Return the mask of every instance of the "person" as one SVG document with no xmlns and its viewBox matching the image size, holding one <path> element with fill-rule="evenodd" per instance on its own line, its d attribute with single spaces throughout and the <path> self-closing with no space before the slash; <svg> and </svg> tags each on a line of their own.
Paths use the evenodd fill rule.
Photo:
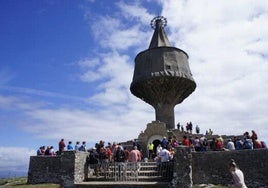
<svg viewBox="0 0 268 188">
<path fill-rule="evenodd" d="M 99 149 L 99 153 L 97 148 L 97 151 L 99 155 L 99 159 L 101 171 L 102 170 L 105 172 L 106 172 L 110 169 L 109 168 L 109 163 L 108 165 L 109 160 L 107 155 L 107 151 L 106 146 L 105 148 L 103 144 L 102 143 L 100 148 Z M 106 173 L 105 174 L 106 177 Z"/>
<path fill-rule="evenodd" d="M 228 139 L 227 148 L 229 150 L 235 150 L 235 146 L 233 141 L 230 139 Z"/>
<path fill-rule="evenodd" d="M 85 151 L 83 152 L 87 151 L 86 148 L 86 143 L 87 142 L 83 141 L 81 146 L 80 146 L 78 150 L 81 151 Z"/>
<path fill-rule="evenodd" d="M 200 129 L 198 125 L 196 125 L 196 134 L 199 134 L 200 133 Z"/>
<path fill-rule="evenodd" d="M 123 149 L 125 153 L 125 161 L 127 162 L 129 157 L 129 153 L 130 153 L 128 149 L 126 148 L 128 147 L 123 147 Z"/>
<path fill-rule="evenodd" d="M 80 147 L 80 143 L 81 142 L 77 141 L 75 146 L 75 150 L 78 151 Z"/>
<path fill-rule="evenodd" d="M 219 139 L 217 139 L 216 142 L 216 150 L 220 151 L 223 150 L 223 142 Z"/>
<path fill-rule="evenodd" d="M 59 143 L 59 154 L 62 154 L 66 145 L 65 144 L 63 137 Z"/>
<path fill-rule="evenodd" d="M 174 160 L 175 150 L 172 146 L 169 150 L 170 161 L 173 161 Z"/>
<path fill-rule="evenodd" d="M 132 140 L 133 144 L 133 149 L 135 145 L 136 147 L 137 145 L 138 150 L 142 149 L 140 148 L 140 144 L 137 139 L 133 139 L 135 140 Z"/>
<path fill-rule="evenodd" d="M 252 132 L 251 138 L 253 141 L 258 139 L 258 137 L 255 131 L 254 130 L 250 131 Z"/>
<path fill-rule="evenodd" d="M 182 145 L 190 147 L 190 141 L 185 134 L 183 137 Z"/>
<path fill-rule="evenodd" d="M 244 175 L 242 171 L 238 168 L 234 160 L 232 159 L 229 165 L 229 170 L 232 176 L 232 184 L 228 187 L 235 188 L 247 188 L 247 187 L 244 181 Z"/>
<path fill-rule="evenodd" d="M 118 145 L 115 150 L 114 161 L 117 162 L 118 168 L 118 177 L 120 180 L 121 176 L 122 170 L 124 175 L 123 176 L 124 178 L 125 174 L 125 170 L 123 162 L 125 162 L 125 153 L 121 146 Z"/>
<path fill-rule="evenodd" d="M 106 146 L 107 157 L 109 162 L 113 161 L 112 160 L 112 153 L 111 148 L 108 144 L 108 146 Z"/>
<path fill-rule="evenodd" d="M 198 136 L 197 135 L 193 141 L 193 144 L 195 151 L 201 151 L 201 147 L 200 140 Z"/>
<path fill-rule="evenodd" d="M 223 143 L 224 143 L 224 138 L 223 140 L 222 136 L 220 136 L 216 139 L 218 140 Z"/>
<path fill-rule="evenodd" d="M 43 155 L 42 150 L 43 146 L 40 146 L 36 153 L 38 155 Z"/>
<path fill-rule="evenodd" d="M 208 149 L 208 143 L 207 138 L 203 135 L 201 135 L 200 140 L 200 151 L 207 151 Z"/>
<path fill-rule="evenodd" d="M 154 144 L 151 142 L 150 142 L 147 147 L 148 148 L 149 156 L 148 154 L 148 159 L 152 159 L 153 157 L 154 150 L 153 152 L 154 148 Z"/>
<path fill-rule="evenodd" d="M 128 159 L 129 162 L 137 162 L 141 161 L 141 154 L 139 150 L 138 151 L 137 146 L 134 146 L 133 150 L 130 151 Z"/>
<path fill-rule="evenodd" d="M 168 143 L 168 139 L 164 136 L 161 142 L 162 149 L 163 148 L 167 148 Z"/>
<path fill-rule="evenodd" d="M 69 141 L 67 146 L 67 150 L 73 150 L 72 141 Z"/>
<path fill-rule="evenodd" d="M 160 151 L 159 155 L 160 161 L 163 162 L 168 162 L 170 159 L 170 155 L 169 151 L 165 148 L 164 148 Z"/>
<path fill-rule="evenodd" d="M 156 149 L 156 155 L 160 154 L 159 153 L 162 149 L 162 148 L 161 144 L 159 144 Z"/>
<path fill-rule="evenodd" d="M 50 155 L 50 146 L 47 146 L 46 150 L 45 151 L 45 155 Z"/>
<path fill-rule="evenodd" d="M 262 144 L 261 141 L 256 139 L 256 140 L 253 141 L 253 147 L 257 149 L 262 148 Z"/>
<path fill-rule="evenodd" d="M 235 149 L 237 150 L 239 150 L 243 149 L 243 142 L 240 138 L 234 137 L 235 143 L 234 141 L 235 145 Z"/>
<path fill-rule="evenodd" d="M 213 135 L 213 132 L 211 128 L 210 128 L 208 133 L 209 135 Z"/>
<path fill-rule="evenodd" d="M 137 176 L 138 175 L 139 167 L 140 169 L 140 165 L 141 164 L 137 163 L 141 161 L 141 153 L 137 148 L 137 146 L 134 146 L 133 150 L 130 151 L 128 160 L 131 164 L 131 171 L 133 175 Z"/>
<path fill-rule="evenodd" d="M 54 150 L 54 147 L 52 146 L 50 146 L 49 153 L 50 156 L 56 156 L 56 154 Z"/>
<path fill-rule="evenodd" d="M 121 146 L 118 146 L 116 149 L 114 157 L 114 161 L 117 162 L 124 162 L 125 160 L 125 153 Z"/>
<path fill-rule="evenodd" d="M 187 121 L 186 126 L 186 132 L 189 133 L 190 128 L 189 127 L 189 123 Z"/>
<path fill-rule="evenodd" d="M 89 164 L 91 169 L 94 169 L 95 174 L 98 178 L 99 174 L 99 170 L 100 172 L 99 165 L 99 154 L 97 152 L 95 147 L 93 147 L 91 151 L 90 149 L 89 160 Z"/>
<path fill-rule="evenodd" d="M 169 162 L 171 158 L 170 153 L 166 148 L 163 148 L 160 152 L 158 156 L 158 160 L 159 160 L 158 164 L 159 172 L 163 177 L 166 177 L 168 173 L 167 174 L 168 170 L 167 172 L 168 162 Z"/>
<path fill-rule="evenodd" d="M 263 148 L 267 148 L 267 146 L 265 142 L 263 141 L 261 141 L 262 147 Z"/>
<path fill-rule="evenodd" d="M 178 130 L 180 130 L 180 122 L 178 122 L 177 127 Z"/>
<path fill-rule="evenodd" d="M 216 151 L 217 149 L 217 143 L 215 137 L 213 137 L 211 142 L 210 143 L 210 148 L 212 151 Z"/>
<path fill-rule="evenodd" d="M 252 151 L 253 147 L 253 144 L 252 139 L 248 138 L 250 137 L 245 137 L 243 144 L 243 149 L 251 149 Z"/>
<path fill-rule="evenodd" d="M 178 147 L 179 145 L 178 141 L 176 136 L 172 136 L 171 141 L 171 147 L 170 148 L 174 147 Z"/>
<path fill-rule="evenodd" d="M 191 120 L 189 123 L 189 130 L 192 135 L 193 126 Z"/>
</svg>

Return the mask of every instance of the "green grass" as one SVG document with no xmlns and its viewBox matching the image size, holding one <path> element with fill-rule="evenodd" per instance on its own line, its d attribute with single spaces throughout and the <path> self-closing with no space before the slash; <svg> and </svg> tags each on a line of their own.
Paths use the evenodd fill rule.
<svg viewBox="0 0 268 188">
<path fill-rule="evenodd" d="M 25 188 L 60 188 L 60 185 L 58 184 L 41 184 L 31 185 L 27 184 L 27 178 L 11 178 L 7 179 L 0 179 L 0 188 L 10 187 Z"/>
</svg>

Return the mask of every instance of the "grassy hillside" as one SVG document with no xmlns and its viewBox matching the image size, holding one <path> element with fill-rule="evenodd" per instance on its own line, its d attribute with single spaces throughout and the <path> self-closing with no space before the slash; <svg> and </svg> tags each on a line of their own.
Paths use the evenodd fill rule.
<svg viewBox="0 0 268 188">
<path fill-rule="evenodd" d="M 0 188 L 9 187 L 26 188 L 60 188 L 60 185 L 58 184 L 45 184 L 29 185 L 27 183 L 27 178 L 11 178 L 7 179 L 0 179 Z"/>
</svg>

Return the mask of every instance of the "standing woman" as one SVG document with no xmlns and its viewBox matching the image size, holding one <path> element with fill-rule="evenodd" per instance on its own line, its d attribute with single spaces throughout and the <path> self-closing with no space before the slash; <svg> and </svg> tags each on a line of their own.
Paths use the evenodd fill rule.
<svg viewBox="0 0 268 188">
<path fill-rule="evenodd" d="M 234 160 L 232 158 L 230 165 L 230 169 L 229 169 L 231 174 L 232 174 L 233 179 L 232 180 L 232 184 L 228 187 L 235 188 L 247 188 L 247 186 L 245 184 L 244 179 L 244 175 L 242 171 L 238 168 Z"/>
</svg>

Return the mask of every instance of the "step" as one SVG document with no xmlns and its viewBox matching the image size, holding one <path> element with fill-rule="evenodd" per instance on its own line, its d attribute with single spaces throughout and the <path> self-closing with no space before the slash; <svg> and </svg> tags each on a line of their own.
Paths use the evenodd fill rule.
<svg viewBox="0 0 268 188">
<path fill-rule="evenodd" d="M 152 182 L 121 182 L 107 181 L 103 182 L 99 181 L 87 181 L 89 182 L 84 182 L 75 184 L 75 187 L 78 188 L 159 188 L 168 187 L 170 183 L 166 182 L 156 182 L 158 181 Z"/>
<path fill-rule="evenodd" d="M 120 181 L 134 181 L 143 182 L 143 181 L 147 182 L 152 181 L 150 182 L 162 181 L 166 181 L 167 177 L 163 177 L 166 173 L 166 169 L 162 169 L 160 173 L 158 163 L 154 162 L 145 162 L 147 163 L 141 162 L 143 163 L 139 163 L 139 168 L 136 172 L 132 170 L 136 167 L 131 163 L 125 163 L 125 164 L 121 166 L 117 165 L 114 165 L 114 163 L 110 163 L 108 168 L 110 172 L 106 171 L 103 171 L 99 172 L 98 178 L 93 170 L 92 173 L 90 177 L 86 180 L 91 182 L 94 181 L 106 181 L 104 182 L 111 181 L 115 182 Z M 121 173 L 119 177 L 119 174 L 119 167 L 121 167 Z"/>
</svg>

